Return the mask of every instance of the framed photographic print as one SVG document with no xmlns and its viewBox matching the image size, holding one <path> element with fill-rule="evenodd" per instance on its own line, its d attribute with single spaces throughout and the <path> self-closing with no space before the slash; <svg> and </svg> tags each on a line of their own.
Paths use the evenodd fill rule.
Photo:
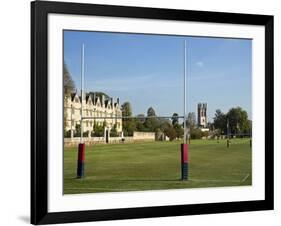
<svg viewBox="0 0 281 226">
<path fill-rule="evenodd" d="M 31 224 L 43 224 L 170 216 L 246 211 L 269 210 L 273 208 L 273 16 L 199 11 L 53 2 L 36 1 L 31 3 Z"/>
</svg>

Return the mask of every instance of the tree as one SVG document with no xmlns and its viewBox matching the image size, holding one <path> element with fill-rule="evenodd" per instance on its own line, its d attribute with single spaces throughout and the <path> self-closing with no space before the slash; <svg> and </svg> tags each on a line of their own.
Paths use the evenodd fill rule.
<svg viewBox="0 0 281 226">
<path fill-rule="evenodd" d="M 144 125 L 145 120 L 145 116 L 144 114 L 141 114 L 137 115 L 136 123 L 136 127 L 137 131 L 144 132 L 146 131 L 146 129 Z"/>
<path fill-rule="evenodd" d="M 248 120 L 248 129 L 247 127 L 249 135 L 250 136 L 252 136 L 252 121 L 250 120 Z M 247 133 L 247 131 L 244 131 L 244 133 Z"/>
<path fill-rule="evenodd" d="M 201 130 L 197 128 L 193 128 L 192 130 L 191 128 L 190 137 L 192 139 L 201 139 L 202 137 L 202 131 Z"/>
<path fill-rule="evenodd" d="M 123 127 L 124 129 L 125 127 L 124 131 L 125 129 L 124 134 L 126 136 L 133 136 L 133 132 L 136 131 L 136 124 L 134 119 L 129 120 L 131 121 L 127 121 Z"/>
<path fill-rule="evenodd" d="M 122 116 L 125 117 L 123 116 L 127 117 L 131 117 L 132 115 L 132 108 L 130 102 L 124 102 L 121 106 Z"/>
<path fill-rule="evenodd" d="M 173 126 L 169 123 L 170 124 L 166 124 L 166 128 L 164 130 L 164 134 L 169 137 L 169 140 L 172 141 L 177 137 L 177 134 Z"/>
<path fill-rule="evenodd" d="M 147 131 L 151 132 L 155 132 L 158 127 L 159 129 L 160 125 L 160 121 L 157 119 L 155 111 L 152 107 L 149 107 L 147 111 L 147 117 L 144 123 L 144 125 Z"/>
<path fill-rule="evenodd" d="M 179 116 L 178 113 L 173 113 L 172 118 L 172 123 L 173 127 L 174 125 L 179 123 L 178 116 Z"/>
<path fill-rule="evenodd" d="M 251 134 L 251 122 L 248 118 L 248 116 L 247 112 L 240 107 L 235 107 L 237 108 L 232 108 L 227 112 L 229 113 L 225 114 L 218 109 L 215 114 L 214 121 L 214 126 L 217 131 L 221 131 L 223 133 L 227 134 L 227 124 L 228 122 L 229 129 L 229 133 L 238 135 L 242 133 L 245 134 Z"/>
<path fill-rule="evenodd" d="M 225 114 L 219 109 L 217 109 L 215 114 L 214 121 L 214 125 L 215 129 L 220 130 L 220 131 L 225 133 L 226 134 L 227 119 Z"/>
<path fill-rule="evenodd" d="M 237 108 L 231 108 L 228 112 L 226 116 L 228 120 L 229 124 L 230 133 L 233 134 L 237 134 L 237 135 L 242 132 L 245 133 L 249 133 L 250 125 L 247 112 L 240 107 L 235 107 Z"/>
<path fill-rule="evenodd" d="M 171 120 L 172 120 L 172 125 L 176 133 L 176 138 L 181 138 L 183 136 L 184 132 L 183 128 L 182 127 L 179 123 L 178 113 L 173 113 Z"/>
<path fill-rule="evenodd" d="M 145 121 L 145 115 L 143 114 L 139 114 L 137 115 L 137 119 L 140 123 L 144 123 Z"/>
<path fill-rule="evenodd" d="M 177 124 L 173 125 L 174 129 L 176 133 L 176 137 L 178 138 L 182 138 L 184 134 L 184 130 L 180 124 L 176 123 Z"/>
<path fill-rule="evenodd" d="M 147 111 L 147 116 L 150 117 L 156 116 L 155 110 L 151 107 L 149 107 Z"/>
<path fill-rule="evenodd" d="M 106 125 L 105 124 L 105 120 L 102 125 L 100 125 L 95 121 L 94 120 L 93 131 L 93 136 L 100 137 L 102 137 L 104 134 L 104 129 Z"/>
<path fill-rule="evenodd" d="M 189 112 L 187 117 L 186 122 L 187 127 L 191 129 L 195 127 L 196 125 L 196 117 L 194 112 Z"/>
<path fill-rule="evenodd" d="M 64 95 L 64 106 L 66 106 L 66 102 L 68 97 L 70 97 L 71 93 L 75 91 L 75 86 L 68 69 L 66 64 L 64 62 L 63 69 L 63 77 Z M 66 112 L 66 108 L 64 111 L 64 132 L 66 132 L 66 123 L 67 125 L 66 116 L 67 118 Z"/>
<path fill-rule="evenodd" d="M 168 119 L 163 118 L 159 119 L 159 128 L 162 132 L 166 131 L 164 130 L 167 129 L 171 124 L 170 120 Z"/>
<path fill-rule="evenodd" d="M 80 124 L 76 124 L 75 129 L 75 136 L 80 136 L 81 134 L 81 125 Z"/>
<path fill-rule="evenodd" d="M 110 131 L 110 137 L 118 137 L 119 135 L 117 131 L 117 126 L 115 123 L 113 127 Z"/>
<path fill-rule="evenodd" d="M 65 97 L 69 96 L 71 93 L 75 91 L 75 85 L 73 80 L 72 79 L 66 64 L 64 62 L 63 69 L 63 79 L 64 89 L 64 93 Z"/>
<path fill-rule="evenodd" d="M 136 121 L 132 118 L 122 118 L 122 124 L 125 136 L 132 136 L 134 131 L 136 130 Z M 126 102 L 122 104 L 121 108 L 122 112 L 122 116 L 129 117 L 133 116 L 132 115 L 132 108 L 130 103 L 128 102 Z"/>
<path fill-rule="evenodd" d="M 106 93 L 102 92 L 90 92 L 87 94 L 94 96 L 95 94 L 95 96 L 100 98 L 101 99 L 103 95 L 105 98 L 106 99 L 110 99 L 110 95 L 109 97 Z"/>
</svg>

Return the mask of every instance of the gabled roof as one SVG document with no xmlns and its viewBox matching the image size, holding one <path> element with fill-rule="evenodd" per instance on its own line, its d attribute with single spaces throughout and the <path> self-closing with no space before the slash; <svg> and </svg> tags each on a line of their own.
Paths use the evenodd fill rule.
<svg viewBox="0 0 281 226">
<path fill-rule="evenodd" d="M 79 94 L 75 93 L 72 93 L 71 96 L 71 101 L 74 101 L 75 98 L 79 98 L 79 102 L 81 103 L 81 97 L 77 95 Z"/>
<path fill-rule="evenodd" d="M 111 104 L 110 100 L 105 100 L 105 107 L 110 108 L 111 108 Z"/>
<path fill-rule="evenodd" d="M 97 96 L 95 92 L 88 92 L 90 93 L 86 93 L 86 101 L 87 105 L 90 99 L 91 100 L 93 105 L 101 105 L 101 98 L 100 94 L 104 94 L 100 92 L 96 93 L 98 94 Z M 118 102 L 112 103 L 113 98 L 109 98 L 109 96 L 107 95 L 103 97 L 105 97 L 105 107 L 110 108 L 112 108 L 112 104 L 115 107 L 119 107 L 119 106 Z M 74 98 L 79 98 L 79 103 L 81 103 L 81 97 L 76 91 L 75 93 L 71 93 L 71 101 L 73 101 L 76 99 Z M 117 99 L 118 101 L 118 98 Z"/>
<path fill-rule="evenodd" d="M 99 105 L 97 104 L 101 105 L 100 99 L 101 98 L 97 97 L 95 99 L 95 105 Z"/>
<path fill-rule="evenodd" d="M 93 104 L 92 98 L 93 99 L 91 94 L 89 95 L 90 94 L 86 94 L 86 103 L 88 104 L 90 100 L 92 103 Z"/>
<path fill-rule="evenodd" d="M 71 100 L 72 102 L 77 94 L 75 93 L 71 93 Z"/>
</svg>

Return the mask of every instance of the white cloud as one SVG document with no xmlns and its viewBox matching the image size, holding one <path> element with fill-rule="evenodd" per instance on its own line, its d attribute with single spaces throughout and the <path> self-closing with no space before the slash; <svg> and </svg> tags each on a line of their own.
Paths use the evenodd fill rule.
<svg viewBox="0 0 281 226">
<path fill-rule="evenodd" d="M 161 76 L 152 74 L 148 74 L 150 75 L 135 76 L 125 77 L 118 77 L 118 75 L 115 76 L 111 78 L 106 78 L 88 81 L 87 84 L 87 89 L 107 91 L 129 91 L 143 89 L 171 88 L 174 88 L 180 86 L 181 84 L 179 81 L 175 80 L 172 83 L 171 80 L 161 79 Z M 173 78 L 173 76 L 170 77 Z"/>
<path fill-rule="evenodd" d="M 205 65 L 204 64 L 202 61 L 198 61 L 197 63 L 196 61 L 196 65 L 201 68 Z"/>
</svg>

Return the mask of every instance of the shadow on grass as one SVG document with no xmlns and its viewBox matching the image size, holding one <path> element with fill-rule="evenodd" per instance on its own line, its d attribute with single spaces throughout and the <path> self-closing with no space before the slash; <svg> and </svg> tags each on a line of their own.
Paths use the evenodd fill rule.
<svg viewBox="0 0 281 226">
<path fill-rule="evenodd" d="M 111 182 L 174 182 L 183 181 L 187 181 L 189 180 L 175 179 L 112 179 L 108 180 L 104 179 L 101 179 L 96 181 Z M 85 180 L 90 179 L 86 177 L 84 178 L 80 178 L 74 177 L 73 179 L 81 180 Z"/>
<path fill-rule="evenodd" d="M 168 182 L 183 181 L 180 179 L 121 179 L 119 180 L 113 180 L 115 181 L 130 182 Z"/>
</svg>

